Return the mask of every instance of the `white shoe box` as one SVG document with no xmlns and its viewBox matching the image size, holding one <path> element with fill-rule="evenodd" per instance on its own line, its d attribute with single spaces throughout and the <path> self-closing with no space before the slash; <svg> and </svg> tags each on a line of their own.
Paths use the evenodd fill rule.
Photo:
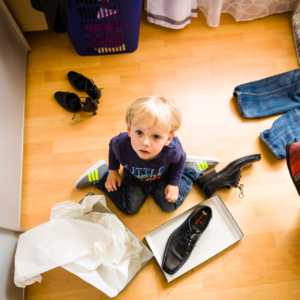
<svg viewBox="0 0 300 300">
<path fill-rule="evenodd" d="M 162 263 L 165 247 L 168 239 L 172 232 L 178 228 L 188 217 L 194 210 L 196 206 L 193 207 L 162 225 L 156 229 L 147 234 L 145 238 L 165 276 L 168 282 L 173 280 L 197 266 L 201 264 L 243 238 L 244 235 L 220 197 L 217 195 L 199 204 L 200 205 L 208 205 L 212 210 L 212 218 L 208 226 L 198 241 L 194 249 L 189 258 L 181 268 L 174 274 L 170 275 L 162 269 Z"/>
</svg>

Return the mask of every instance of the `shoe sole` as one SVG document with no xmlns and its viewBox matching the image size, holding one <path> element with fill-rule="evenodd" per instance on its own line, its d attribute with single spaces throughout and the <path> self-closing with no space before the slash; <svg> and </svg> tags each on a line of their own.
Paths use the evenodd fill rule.
<svg viewBox="0 0 300 300">
<path fill-rule="evenodd" d="M 186 158 L 186 162 L 192 162 L 205 161 L 218 164 L 220 161 L 219 159 L 208 157 L 203 157 L 187 155 Z"/>
<path fill-rule="evenodd" d="M 261 154 L 254 154 L 249 156 L 243 157 L 237 160 L 232 162 L 227 166 L 225 168 L 218 172 L 218 175 L 223 173 L 225 172 L 235 164 L 244 163 L 242 162 L 247 161 L 247 163 L 246 163 L 239 168 L 239 170 L 241 170 L 248 165 L 257 161 L 260 161 L 261 159 Z"/>
<path fill-rule="evenodd" d="M 97 169 L 101 166 L 105 164 L 106 164 L 104 160 L 101 160 L 99 161 L 95 164 L 82 175 L 80 177 L 76 182 L 74 185 L 74 188 L 77 189 L 77 186 L 80 181 L 90 173 L 96 169 Z M 93 185 L 92 182 L 91 185 Z"/>
</svg>

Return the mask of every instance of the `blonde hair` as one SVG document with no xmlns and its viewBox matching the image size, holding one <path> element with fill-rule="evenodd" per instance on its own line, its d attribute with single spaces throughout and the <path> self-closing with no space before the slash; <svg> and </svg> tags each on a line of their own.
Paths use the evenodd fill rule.
<svg viewBox="0 0 300 300">
<path fill-rule="evenodd" d="M 141 124 L 142 123 L 149 123 L 149 126 L 152 127 L 158 125 L 169 129 L 171 134 L 176 131 L 180 128 L 182 120 L 181 114 L 179 109 L 176 103 L 170 96 L 164 95 L 160 96 L 156 95 L 144 95 L 135 100 L 128 108 L 126 114 L 126 122 L 128 126 Z"/>
</svg>

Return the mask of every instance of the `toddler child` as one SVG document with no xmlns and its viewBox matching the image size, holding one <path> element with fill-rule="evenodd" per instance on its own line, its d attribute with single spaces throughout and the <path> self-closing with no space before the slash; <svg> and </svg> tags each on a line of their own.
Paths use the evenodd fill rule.
<svg viewBox="0 0 300 300">
<path fill-rule="evenodd" d="M 74 185 L 77 189 L 92 185 L 98 188 L 112 200 L 119 210 L 126 214 L 136 214 L 140 209 L 150 194 L 163 211 L 173 211 L 181 205 L 189 192 L 194 182 L 204 170 L 218 163 L 218 161 L 201 162 L 201 157 L 190 156 L 186 161 L 186 155 L 178 138 L 174 136 L 181 125 L 181 113 L 174 100 L 167 96 L 148 95 L 138 98 L 128 107 L 126 115 L 127 131 L 111 139 L 109 146 L 109 162 L 108 167 L 103 159 L 98 162 L 80 177 Z M 124 167 L 122 181 L 119 173 L 120 165 Z"/>
</svg>

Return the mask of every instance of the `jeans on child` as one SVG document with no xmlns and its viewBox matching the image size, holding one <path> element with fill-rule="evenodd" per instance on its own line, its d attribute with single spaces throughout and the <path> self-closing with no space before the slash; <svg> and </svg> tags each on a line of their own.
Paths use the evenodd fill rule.
<svg viewBox="0 0 300 300">
<path fill-rule="evenodd" d="M 181 205 L 191 189 L 194 181 L 199 177 L 199 173 L 191 169 L 185 168 L 183 174 L 182 178 L 179 184 L 179 197 L 177 201 L 173 203 L 169 202 L 165 199 L 165 189 L 168 184 L 168 179 L 156 182 L 154 181 L 146 183 L 134 179 L 128 170 L 124 169 L 123 172 L 123 179 L 120 187 L 117 187 L 117 191 L 110 192 L 109 193 L 105 187 L 105 183 L 108 175 L 108 172 L 104 174 L 100 181 L 94 185 L 98 188 L 112 200 L 119 210 L 128 215 L 134 214 L 138 213 L 140 209 L 150 194 L 152 195 L 155 202 L 160 206 L 163 211 L 169 212 L 177 209 Z"/>
<path fill-rule="evenodd" d="M 262 139 L 274 153 L 279 160 L 286 157 L 285 145 L 294 141 L 294 137 L 300 140 L 300 69 L 295 70 L 270 77 L 265 79 L 240 85 L 235 88 L 234 95 L 238 100 L 238 104 L 241 115 L 246 118 L 261 118 L 277 114 L 285 113 L 274 122 L 271 129 L 268 129 L 259 134 Z"/>
</svg>

